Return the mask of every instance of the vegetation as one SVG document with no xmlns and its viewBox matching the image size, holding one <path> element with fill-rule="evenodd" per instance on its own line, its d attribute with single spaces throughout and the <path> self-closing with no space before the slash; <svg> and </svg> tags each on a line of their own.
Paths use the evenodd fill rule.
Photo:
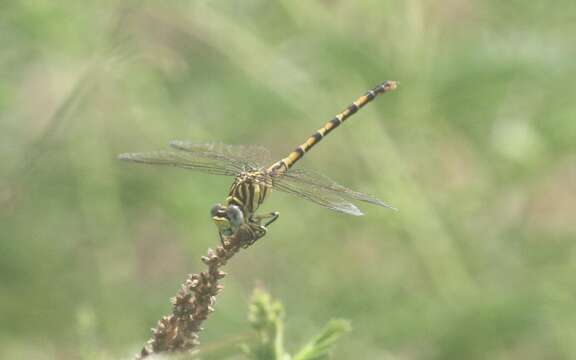
<svg viewBox="0 0 576 360">
<path fill-rule="evenodd" d="M 329 322 L 319 334 L 292 357 L 284 350 L 284 341 L 283 337 L 284 329 L 284 311 L 281 303 L 272 300 L 269 294 L 258 289 L 254 293 L 252 298 L 250 316 L 250 321 L 257 335 L 256 340 L 252 344 L 244 346 L 244 351 L 250 359 L 259 360 L 267 360 L 271 359 L 278 360 L 320 360 L 329 358 L 330 351 L 335 341 L 344 333 L 349 331 L 350 327 L 349 323 L 343 320 L 333 320 Z"/>
</svg>

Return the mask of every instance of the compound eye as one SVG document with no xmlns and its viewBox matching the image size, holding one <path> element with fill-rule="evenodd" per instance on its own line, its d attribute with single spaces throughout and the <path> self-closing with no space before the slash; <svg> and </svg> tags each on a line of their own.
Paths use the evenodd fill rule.
<svg viewBox="0 0 576 360">
<path fill-rule="evenodd" d="M 222 208 L 222 205 L 220 204 L 216 204 L 211 208 L 210 213 L 212 217 L 214 217 L 218 215 Z"/>
<path fill-rule="evenodd" d="M 228 218 L 231 223 L 235 226 L 239 226 L 244 223 L 244 219 L 242 210 L 237 206 L 235 205 L 231 205 L 227 208 L 226 213 Z"/>
</svg>

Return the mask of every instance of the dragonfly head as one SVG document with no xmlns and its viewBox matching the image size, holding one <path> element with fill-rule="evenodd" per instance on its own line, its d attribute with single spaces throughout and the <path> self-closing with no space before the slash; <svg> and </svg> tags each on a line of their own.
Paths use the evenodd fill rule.
<svg viewBox="0 0 576 360">
<path fill-rule="evenodd" d="M 233 235 L 244 222 L 244 215 L 242 211 L 239 207 L 235 205 L 223 206 L 221 204 L 217 204 L 212 207 L 211 212 L 212 219 L 218 228 L 220 233 L 225 236 L 229 236 Z"/>
</svg>

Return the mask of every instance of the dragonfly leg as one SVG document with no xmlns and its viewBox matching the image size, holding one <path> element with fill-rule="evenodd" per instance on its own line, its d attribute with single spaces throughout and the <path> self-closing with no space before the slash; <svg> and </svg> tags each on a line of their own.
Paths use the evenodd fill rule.
<svg viewBox="0 0 576 360">
<path fill-rule="evenodd" d="M 218 233 L 222 247 L 223 246 L 224 248 L 225 244 L 224 238 L 221 232 L 219 230 Z"/>
<path fill-rule="evenodd" d="M 237 234 L 239 235 L 242 242 L 242 247 L 245 248 L 251 245 L 261 238 L 265 236 L 267 232 L 267 226 L 276 220 L 279 216 L 279 212 L 272 212 L 270 213 L 253 216 L 249 221 L 244 224 L 237 230 Z M 267 220 L 263 226 L 261 223 L 263 220 Z"/>
<path fill-rule="evenodd" d="M 253 222 L 249 222 L 240 227 L 237 233 L 240 239 L 243 249 L 255 243 L 259 239 L 266 235 L 267 231 L 267 228 L 257 223 Z"/>
<path fill-rule="evenodd" d="M 267 227 L 272 223 L 277 220 L 279 216 L 279 212 L 270 212 L 270 213 L 259 215 L 253 216 L 251 220 L 252 220 L 252 222 L 256 224 L 260 224 L 263 220 L 268 219 L 270 219 L 262 226 Z"/>
</svg>

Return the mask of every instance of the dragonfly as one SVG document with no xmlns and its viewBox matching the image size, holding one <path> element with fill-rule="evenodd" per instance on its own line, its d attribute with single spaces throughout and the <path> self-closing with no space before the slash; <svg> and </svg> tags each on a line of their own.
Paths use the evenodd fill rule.
<svg viewBox="0 0 576 360">
<path fill-rule="evenodd" d="M 169 141 L 169 146 L 173 149 L 148 152 L 122 153 L 117 157 L 121 160 L 147 164 L 171 166 L 210 174 L 235 177 L 224 204 L 216 204 L 211 209 L 211 217 L 217 227 L 222 244 L 232 236 L 238 237 L 245 248 L 267 234 L 268 226 L 278 219 L 279 212 L 255 214 L 272 190 L 288 193 L 334 211 L 350 215 L 359 216 L 363 214 L 353 202 L 357 201 L 392 209 L 394 208 L 373 196 L 352 190 L 315 171 L 292 168 L 300 159 L 326 136 L 359 110 L 378 96 L 397 88 L 398 82 L 388 80 L 371 89 L 327 122 L 285 157 L 270 165 L 270 155 L 267 149 L 253 145 L 229 145 L 212 142 L 206 143 L 178 140 Z"/>
</svg>

